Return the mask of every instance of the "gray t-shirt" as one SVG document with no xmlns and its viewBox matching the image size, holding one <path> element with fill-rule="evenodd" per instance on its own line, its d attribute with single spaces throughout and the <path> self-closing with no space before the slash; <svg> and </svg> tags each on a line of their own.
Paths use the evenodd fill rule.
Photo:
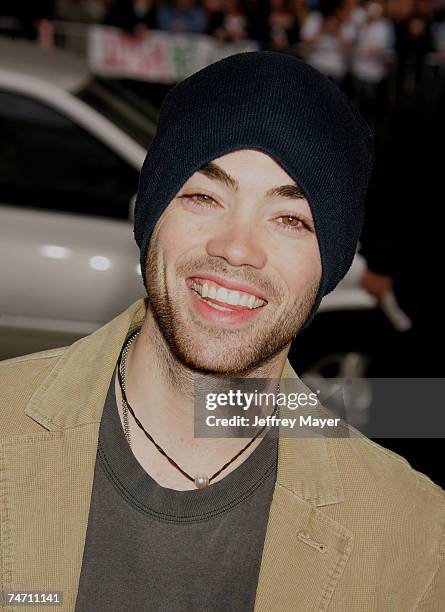
<svg viewBox="0 0 445 612">
<path fill-rule="evenodd" d="M 166 612 L 246 612 L 254 609 L 256 591 L 267 523 L 276 477 L 278 440 L 269 432 L 242 464 L 219 481 L 201 490 L 178 491 L 162 487 L 144 470 L 131 451 L 124 434 L 118 411 L 114 389 L 115 371 L 110 384 L 100 425 L 98 447 L 85 545 L 75 612 L 121 612 L 126 609 L 135 612 L 161 611 Z"/>
</svg>

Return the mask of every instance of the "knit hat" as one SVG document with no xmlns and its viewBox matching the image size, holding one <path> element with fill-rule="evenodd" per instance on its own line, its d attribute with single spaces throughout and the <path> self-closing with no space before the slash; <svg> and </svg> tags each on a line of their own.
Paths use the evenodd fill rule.
<svg viewBox="0 0 445 612">
<path fill-rule="evenodd" d="M 318 294 L 305 326 L 312 320 L 323 297 L 335 288 L 351 266 L 364 220 L 364 202 L 373 163 L 373 138 L 371 130 L 356 108 L 334 83 L 314 68 L 292 55 L 273 51 L 254 51 L 232 55 L 207 66 L 174 86 L 167 95 L 161 107 L 156 134 L 148 152 L 141 170 L 135 208 L 134 236 L 140 249 L 140 261 L 144 285 L 148 292 L 145 275 L 145 262 L 148 244 L 154 227 L 161 214 L 183 185 L 202 165 L 232 151 L 247 148 L 257 149 L 271 156 L 301 188 L 311 208 L 321 258 L 322 274 Z"/>
</svg>

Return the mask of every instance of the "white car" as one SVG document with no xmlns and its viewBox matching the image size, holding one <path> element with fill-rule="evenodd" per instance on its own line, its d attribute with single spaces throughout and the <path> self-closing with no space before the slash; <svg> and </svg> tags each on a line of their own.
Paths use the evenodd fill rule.
<svg viewBox="0 0 445 612">
<path fill-rule="evenodd" d="M 69 344 L 98 328 L 145 294 L 139 267 L 139 252 L 133 236 L 132 207 L 140 168 L 155 131 L 157 112 L 154 107 L 136 98 L 131 102 L 114 92 L 112 84 L 93 76 L 84 61 L 64 52 L 43 50 L 29 43 L 0 40 L 0 268 L 0 359 Z M 356 282 L 365 262 L 358 254 L 348 274 L 334 291 L 324 298 L 316 319 L 309 329 L 325 314 L 332 316 L 349 311 L 364 313 L 374 307 L 375 302 Z"/>
</svg>

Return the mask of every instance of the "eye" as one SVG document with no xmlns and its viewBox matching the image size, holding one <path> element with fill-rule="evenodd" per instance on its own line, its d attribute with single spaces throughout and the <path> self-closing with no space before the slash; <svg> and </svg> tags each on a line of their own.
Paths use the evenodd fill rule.
<svg viewBox="0 0 445 612">
<path fill-rule="evenodd" d="M 296 234 L 312 230 L 304 220 L 294 214 L 284 214 L 277 217 L 277 219 L 284 219 L 284 222 L 276 222 L 282 231 Z M 206 208 L 210 209 L 217 208 L 219 205 L 214 198 L 207 194 L 203 193 L 197 193 L 193 194 L 184 194 L 177 197 L 186 202 L 188 206 L 197 209 L 201 209 Z"/>
<path fill-rule="evenodd" d="M 289 215 L 280 215 L 277 219 L 283 219 L 286 221 L 278 224 L 283 231 L 287 232 L 296 233 L 303 232 L 309 229 L 305 222 L 299 217 L 295 215 Z M 287 223 L 289 220 L 290 224 Z"/>
<path fill-rule="evenodd" d="M 198 208 L 213 208 L 212 202 L 216 204 L 216 201 L 212 197 L 207 194 L 199 193 L 194 194 L 190 194 L 178 196 L 185 201 L 193 207 Z"/>
</svg>

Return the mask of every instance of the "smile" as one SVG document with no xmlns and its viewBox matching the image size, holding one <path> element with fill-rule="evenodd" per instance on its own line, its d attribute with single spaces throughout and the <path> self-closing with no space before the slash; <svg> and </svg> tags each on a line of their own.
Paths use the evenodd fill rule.
<svg viewBox="0 0 445 612">
<path fill-rule="evenodd" d="M 219 310 L 226 311 L 232 311 L 242 309 L 247 309 L 252 310 L 263 306 L 268 302 L 249 293 L 237 290 L 230 290 L 217 284 L 213 281 L 201 279 L 188 279 L 188 284 L 191 289 L 198 294 L 201 298 L 214 307 Z"/>
<path fill-rule="evenodd" d="M 212 323 L 229 327 L 249 324 L 263 312 L 267 301 L 248 293 L 238 290 L 228 289 L 219 285 L 215 282 L 208 279 L 194 277 L 186 279 L 186 284 L 190 293 L 191 300 L 191 304 L 195 312 L 202 318 Z"/>
</svg>

